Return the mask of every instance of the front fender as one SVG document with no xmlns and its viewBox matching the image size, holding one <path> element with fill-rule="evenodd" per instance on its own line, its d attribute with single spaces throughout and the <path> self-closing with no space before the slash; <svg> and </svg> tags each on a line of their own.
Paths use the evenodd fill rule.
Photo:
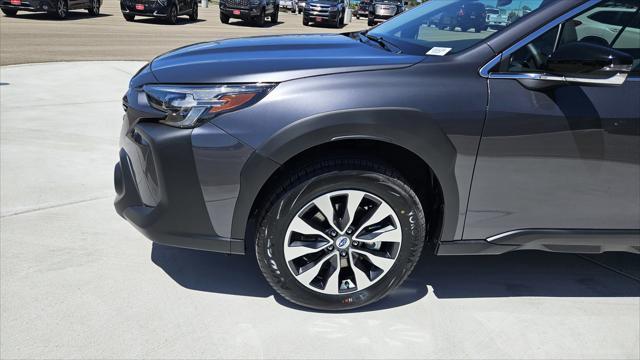
<svg viewBox="0 0 640 360">
<path fill-rule="evenodd" d="M 279 167 L 298 154 L 319 145 L 335 141 L 351 139 L 364 139 L 382 141 L 400 146 L 414 153 L 430 166 L 441 184 L 444 198 L 444 209 L 443 238 L 453 238 L 456 230 L 459 205 L 459 193 L 454 171 L 456 159 L 456 150 L 452 143 L 435 121 L 425 112 L 410 108 L 362 108 L 318 114 L 296 121 L 278 131 L 262 144 L 250 158 L 243 168 L 241 176 L 239 196 L 234 211 L 232 230 L 232 238 L 244 238 L 247 224 L 253 204 L 260 190 Z"/>
</svg>

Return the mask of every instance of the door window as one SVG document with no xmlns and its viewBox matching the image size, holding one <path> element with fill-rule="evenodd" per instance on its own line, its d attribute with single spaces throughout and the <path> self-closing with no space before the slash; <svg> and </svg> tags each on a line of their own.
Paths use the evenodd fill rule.
<svg viewBox="0 0 640 360">
<path fill-rule="evenodd" d="M 549 57 L 559 46 L 574 42 L 588 42 L 617 49 L 634 57 L 634 65 L 632 74 L 640 74 L 640 19 L 639 8 L 640 0 L 611 0 L 602 2 L 594 7 L 550 30 L 513 53 L 500 64 L 500 72 L 515 72 L 520 73 L 543 72 L 546 67 L 546 61 Z"/>
</svg>

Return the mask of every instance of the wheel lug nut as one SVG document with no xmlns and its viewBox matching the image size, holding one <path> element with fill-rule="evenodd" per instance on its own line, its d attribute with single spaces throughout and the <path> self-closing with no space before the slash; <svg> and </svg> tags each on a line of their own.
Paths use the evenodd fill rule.
<svg viewBox="0 0 640 360">
<path fill-rule="evenodd" d="M 359 244 L 359 242 L 357 241 L 352 241 L 352 246 L 358 246 Z"/>
<path fill-rule="evenodd" d="M 348 228 L 346 232 L 348 234 L 352 234 L 353 233 L 353 229 L 352 228 Z"/>
<path fill-rule="evenodd" d="M 335 230 L 332 230 L 330 233 L 331 236 L 334 237 L 338 234 L 337 233 Z"/>
<path fill-rule="evenodd" d="M 334 250 L 334 246 L 333 245 L 329 245 L 331 246 L 328 246 L 327 250 L 329 251 L 333 251 Z"/>
<path fill-rule="evenodd" d="M 341 251 L 340 254 L 342 257 L 346 257 L 347 254 L 346 251 Z"/>
</svg>

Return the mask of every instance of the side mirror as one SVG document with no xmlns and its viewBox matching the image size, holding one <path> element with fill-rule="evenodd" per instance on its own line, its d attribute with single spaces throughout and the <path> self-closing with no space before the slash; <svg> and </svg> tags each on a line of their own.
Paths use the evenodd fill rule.
<svg viewBox="0 0 640 360">
<path fill-rule="evenodd" d="M 633 57 L 626 53 L 609 47 L 587 42 L 573 42 L 559 47 L 546 61 L 546 74 L 530 74 L 528 78 L 520 80 L 522 85 L 532 90 L 542 90 L 565 84 L 573 84 L 589 86 L 618 86 L 623 84 L 633 67 Z"/>
<path fill-rule="evenodd" d="M 404 3 L 404 6 L 408 6 L 409 4 L 409 2 L 408 1 L 404 1 L 403 5 Z"/>
<path fill-rule="evenodd" d="M 547 69 L 550 73 L 565 76 L 570 83 L 570 79 L 580 82 L 580 78 L 585 81 L 594 80 L 600 80 L 619 79 L 623 77 L 622 82 L 608 83 L 604 83 L 611 85 L 621 85 L 633 66 L 633 57 L 626 53 L 609 47 L 587 42 L 572 42 L 558 48 L 547 60 Z"/>
</svg>

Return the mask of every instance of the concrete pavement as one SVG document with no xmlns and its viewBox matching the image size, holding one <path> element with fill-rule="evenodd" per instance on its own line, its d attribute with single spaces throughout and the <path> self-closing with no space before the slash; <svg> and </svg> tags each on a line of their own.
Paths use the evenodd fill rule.
<svg viewBox="0 0 640 360">
<path fill-rule="evenodd" d="M 0 67 L 0 358 L 366 358 L 549 358 L 638 359 L 640 355 L 640 281 L 640 256 L 625 254 L 608 254 L 588 257 L 530 252 L 491 257 L 423 257 L 410 279 L 390 297 L 373 306 L 349 313 L 320 313 L 299 308 L 274 295 L 251 257 L 229 256 L 153 245 L 113 212 L 112 170 L 117 156 L 117 140 L 122 114 L 120 101 L 131 75 L 143 64 L 139 62 L 73 62 Z"/>
<path fill-rule="evenodd" d="M 72 11 L 68 20 L 61 21 L 53 18 L 44 13 L 19 12 L 17 17 L 6 17 L 0 13 L 0 65 L 77 60 L 149 60 L 158 55 L 175 48 L 197 42 L 237 37 L 267 35 L 313 33 L 332 33 L 356 31 L 367 28 L 366 19 L 356 20 L 341 29 L 314 26 L 310 27 L 302 25 L 302 16 L 282 11 L 279 16 L 279 23 L 275 25 L 269 23 L 263 28 L 249 26 L 242 21 L 233 20 L 227 25 L 220 23 L 218 5 L 212 5 L 208 8 L 200 8 L 198 22 L 190 22 L 186 17 L 181 17 L 178 25 L 171 26 L 158 19 L 146 18 L 136 18 L 136 22 L 126 22 L 121 13 L 118 0 L 104 0 L 100 17 L 90 17 L 86 11 Z"/>
</svg>

